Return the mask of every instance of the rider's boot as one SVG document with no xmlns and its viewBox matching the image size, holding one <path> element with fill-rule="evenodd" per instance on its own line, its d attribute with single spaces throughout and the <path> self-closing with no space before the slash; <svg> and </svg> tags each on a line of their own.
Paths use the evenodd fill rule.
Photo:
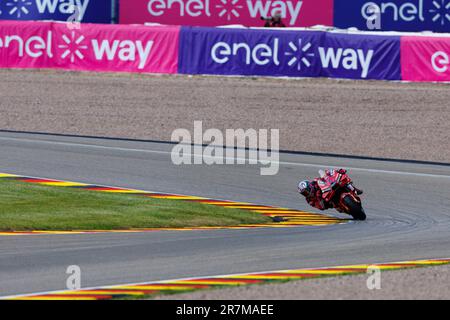
<svg viewBox="0 0 450 320">
<path fill-rule="evenodd" d="M 351 191 L 354 191 L 358 194 L 356 195 L 360 195 L 363 194 L 363 190 L 356 187 L 352 184 L 348 184 L 348 186 Z"/>
</svg>

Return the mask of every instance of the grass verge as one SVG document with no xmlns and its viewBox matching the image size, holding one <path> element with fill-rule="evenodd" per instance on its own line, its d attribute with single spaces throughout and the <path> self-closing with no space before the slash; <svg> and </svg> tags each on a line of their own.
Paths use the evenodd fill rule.
<svg viewBox="0 0 450 320">
<path fill-rule="evenodd" d="M 108 230 L 138 228 L 164 228 L 210 226 L 232 226 L 242 224 L 250 224 L 266 223 L 271 220 L 264 216 L 244 210 L 224 208 L 205 204 L 177 200 L 155 199 L 141 196 L 121 194 L 112 194 L 79 189 L 55 187 L 32 184 L 13 180 L 1 179 L 0 184 L 0 231 L 60 230 Z"/>
</svg>

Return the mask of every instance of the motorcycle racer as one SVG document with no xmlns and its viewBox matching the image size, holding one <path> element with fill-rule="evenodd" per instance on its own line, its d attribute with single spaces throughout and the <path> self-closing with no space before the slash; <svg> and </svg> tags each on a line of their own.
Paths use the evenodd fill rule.
<svg viewBox="0 0 450 320">
<path fill-rule="evenodd" d="M 330 169 L 320 173 L 321 177 L 310 180 L 304 180 L 298 183 L 298 192 L 304 196 L 309 205 L 316 208 L 320 210 L 324 210 L 329 209 L 334 207 L 333 203 L 325 201 L 322 194 L 334 186 L 327 184 L 327 177 L 333 176 L 335 172 L 342 174 L 346 174 L 347 171 L 344 169 Z M 346 186 L 352 191 L 354 191 L 360 196 L 363 192 L 362 190 L 355 187 L 351 183 Z"/>
</svg>

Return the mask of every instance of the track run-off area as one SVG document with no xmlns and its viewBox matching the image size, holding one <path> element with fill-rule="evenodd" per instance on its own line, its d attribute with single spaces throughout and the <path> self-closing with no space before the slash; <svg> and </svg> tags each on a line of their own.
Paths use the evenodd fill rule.
<svg viewBox="0 0 450 320">
<path fill-rule="evenodd" d="M 201 165 L 177 166 L 172 163 L 170 155 L 173 145 L 168 144 L 120 140 L 13 133 L 0 133 L 0 171 L 27 177 L 44 177 L 60 181 L 72 181 L 99 186 L 115 186 L 120 189 L 153 190 L 166 195 L 189 195 L 209 199 L 226 199 L 236 203 L 254 204 L 274 208 L 287 208 L 300 212 L 314 212 L 296 192 L 297 180 L 316 177 L 319 168 L 336 167 L 346 168 L 358 187 L 364 189 L 363 204 L 368 217 L 368 221 L 314 226 L 291 226 L 287 228 L 202 229 L 183 232 L 172 230 L 141 232 L 18 235 L 13 237 L 0 237 L 0 296 L 8 296 L 62 290 L 66 289 L 67 266 L 78 265 L 81 269 L 81 283 L 83 288 L 95 288 L 130 283 L 151 283 L 171 279 L 204 278 L 227 274 L 243 274 L 282 270 L 319 268 L 329 266 L 343 266 L 443 258 L 449 256 L 450 206 L 450 166 L 403 162 L 315 156 L 296 154 L 280 154 L 280 172 L 274 176 L 259 176 L 259 166 L 247 165 Z M 349 218 L 329 210 L 326 217 Z"/>
</svg>

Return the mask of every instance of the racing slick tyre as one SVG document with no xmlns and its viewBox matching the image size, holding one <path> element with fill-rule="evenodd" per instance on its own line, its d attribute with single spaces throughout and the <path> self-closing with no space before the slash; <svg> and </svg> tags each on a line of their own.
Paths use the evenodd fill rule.
<svg viewBox="0 0 450 320">
<path fill-rule="evenodd" d="M 350 197 L 348 196 L 344 198 L 345 205 L 350 209 L 349 215 L 350 214 L 355 220 L 359 220 L 362 221 L 366 220 L 366 215 L 363 208 L 362 209 L 361 203 L 356 202 Z"/>
</svg>

